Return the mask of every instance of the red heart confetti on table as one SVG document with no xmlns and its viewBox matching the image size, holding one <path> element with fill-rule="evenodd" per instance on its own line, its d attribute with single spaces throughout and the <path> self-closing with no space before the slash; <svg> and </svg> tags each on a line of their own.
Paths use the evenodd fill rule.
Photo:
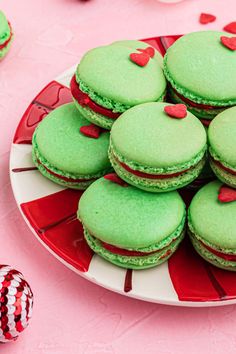
<svg viewBox="0 0 236 354">
<path fill-rule="evenodd" d="M 80 132 L 84 135 L 91 138 L 98 139 L 100 135 L 104 130 L 101 128 L 93 124 L 89 124 L 91 125 L 83 126 L 80 128 Z"/>
<path fill-rule="evenodd" d="M 173 118 L 182 119 L 186 117 L 187 115 L 187 107 L 183 104 L 175 104 L 177 105 L 165 106 L 164 109 L 165 113 L 169 116 Z"/>
<path fill-rule="evenodd" d="M 144 53 L 148 54 L 150 58 L 153 58 L 155 54 L 155 50 L 154 48 L 149 46 L 150 47 L 148 47 L 144 49 L 137 49 L 138 51 Z"/>
<path fill-rule="evenodd" d="M 231 37 L 221 36 L 220 38 L 223 45 L 229 49 L 233 51 L 235 51 L 236 49 L 236 37 Z"/>
<path fill-rule="evenodd" d="M 223 28 L 224 31 L 234 34 L 236 34 L 236 22 L 232 22 L 228 24 Z"/>
<path fill-rule="evenodd" d="M 146 52 L 141 52 L 143 53 L 131 53 L 130 56 L 130 60 L 139 66 L 143 67 L 147 65 L 149 61 L 150 57 Z"/>
<path fill-rule="evenodd" d="M 236 201 L 236 189 L 234 189 L 225 185 L 224 185 L 220 188 L 218 196 L 218 200 L 223 203 L 227 203 L 229 202 Z"/>
<path fill-rule="evenodd" d="M 121 186 L 125 187 L 129 186 L 126 182 L 121 179 L 116 173 L 111 173 L 104 176 L 105 179 L 117 184 L 119 184 Z"/>
<path fill-rule="evenodd" d="M 199 18 L 199 22 L 202 24 L 207 24 L 215 21 L 216 20 L 216 16 L 215 16 L 211 14 L 205 13 L 201 13 L 200 17 Z"/>
</svg>

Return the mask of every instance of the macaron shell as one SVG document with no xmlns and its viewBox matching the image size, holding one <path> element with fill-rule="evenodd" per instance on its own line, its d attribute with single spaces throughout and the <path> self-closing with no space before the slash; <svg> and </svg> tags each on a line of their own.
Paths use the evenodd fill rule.
<svg viewBox="0 0 236 354">
<path fill-rule="evenodd" d="M 205 31 L 187 34 L 179 39 L 168 49 L 164 62 L 164 68 L 167 78 L 176 89 L 185 96 L 198 102 L 207 103 L 214 105 L 232 105 L 236 103 L 236 51 L 231 51 L 222 44 L 220 40 L 220 36 L 228 36 L 228 34 L 223 32 L 209 31 Z"/>
<path fill-rule="evenodd" d="M 210 147 L 210 151 L 212 155 L 225 164 L 232 168 L 236 170 L 236 107 L 234 107 L 224 111 L 215 118 L 210 125 L 208 131 L 208 135 Z"/>
<path fill-rule="evenodd" d="M 160 243 L 160 247 L 164 247 L 166 237 L 169 242 L 174 238 L 173 234 L 179 226 L 183 230 L 185 215 L 185 206 L 180 196 L 176 191 L 163 194 L 154 194 L 142 191 L 134 187 L 130 186 L 124 187 L 103 178 L 100 178 L 89 187 L 82 196 L 80 200 L 78 214 L 80 219 L 91 235 L 103 241 L 121 248 L 132 249 L 147 247 L 151 245 Z"/>
<path fill-rule="evenodd" d="M 197 118 L 188 112 L 187 117 L 183 119 L 175 119 L 168 116 L 164 111 L 164 107 L 169 104 L 163 103 L 146 103 L 132 108 L 125 112 L 119 118 L 113 125 L 111 132 L 111 140 L 114 151 L 120 157 L 130 163 L 134 162 L 134 170 L 135 164 L 139 165 L 159 169 L 165 173 L 166 169 L 170 171 L 181 170 L 189 167 L 199 161 L 198 156 L 200 152 L 202 159 L 206 146 L 206 133 L 204 128 Z"/>
<path fill-rule="evenodd" d="M 192 201 L 189 210 L 189 221 L 192 231 L 203 240 L 203 242 L 217 249 L 221 249 L 224 252 L 236 252 L 236 232 L 235 234 L 236 226 L 236 202 L 224 203 L 218 201 L 218 196 L 219 190 L 222 185 L 219 181 L 215 181 L 206 185 L 197 192 Z"/>
<path fill-rule="evenodd" d="M 4 43 L 10 36 L 10 28 L 6 17 L 2 11 L 0 11 L 0 45 Z"/>
<path fill-rule="evenodd" d="M 157 101 L 162 96 L 166 88 L 166 81 L 161 67 L 158 61 L 154 59 L 150 59 L 147 65 L 143 67 L 138 66 L 130 60 L 130 54 L 134 51 L 130 47 L 119 45 L 108 45 L 110 46 L 99 47 L 91 50 L 85 54 L 78 66 L 76 76 L 90 89 L 102 98 L 106 98 L 123 104 L 129 106 L 133 106 L 143 102 Z"/>
<path fill-rule="evenodd" d="M 90 123 L 82 117 L 72 102 L 58 108 L 51 112 L 39 125 L 35 132 L 34 138 L 37 151 L 39 155 L 51 165 L 62 171 L 77 175 L 91 175 L 96 174 L 101 171 L 110 168 L 110 164 L 108 158 L 109 132 L 103 132 L 98 139 L 89 138 L 80 133 L 80 126 L 89 125 Z"/>
</svg>

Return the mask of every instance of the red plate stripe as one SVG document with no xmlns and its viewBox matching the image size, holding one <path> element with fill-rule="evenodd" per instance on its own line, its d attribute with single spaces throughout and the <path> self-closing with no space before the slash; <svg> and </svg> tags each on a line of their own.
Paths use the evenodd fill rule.
<svg viewBox="0 0 236 354">
<path fill-rule="evenodd" d="M 43 242 L 62 258 L 77 269 L 84 272 L 88 271 L 88 270 L 93 254 L 92 250 L 88 246 L 84 238 L 82 224 L 76 219 L 76 214 L 78 207 L 78 203 L 82 193 L 81 191 L 69 190 L 63 190 L 63 191 L 26 203 L 20 204 L 23 212 L 36 232 Z"/>
<path fill-rule="evenodd" d="M 181 245 L 174 255 L 169 259 L 168 263 L 170 276 L 178 297 L 180 301 L 209 301 L 226 300 L 236 298 L 236 272 L 228 271 L 217 268 L 203 260 L 194 250 L 189 240 L 187 238 Z"/>
<path fill-rule="evenodd" d="M 68 103 L 72 101 L 72 97 L 69 88 L 62 85 L 55 81 L 52 81 L 41 91 L 31 103 L 25 112 L 17 128 L 13 141 L 13 143 L 20 144 L 31 144 L 32 137 L 33 133 L 39 122 L 41 122 L 50 111 L 63 104 Z"/>
</svg>

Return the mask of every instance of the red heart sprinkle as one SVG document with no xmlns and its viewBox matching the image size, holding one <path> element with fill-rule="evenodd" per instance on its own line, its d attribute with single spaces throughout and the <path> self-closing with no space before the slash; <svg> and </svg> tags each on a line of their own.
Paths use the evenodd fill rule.
<svg viewBox="0 0 236 354">
<path fill-rule="evenodd" d="M 98 139 L 103 130 L 103 129 L 93 124 L 89 124 L 91 125 L 83 126 L 80 128 L 80 132 L 84 135 L 91 138 Z"/>
<path fill-rule="evenodd" d="M 173 118 L 176 118 L 181 119 L 186 117 L 187 115 L 187 107 L 183 104 L 175 104 L 177 105 L 165 106 L 164 109 L 165 113 L 169 116 Z"/>
<path fill-rule="evenodd" d="M 216 20 L 216 16 L 212 15 L 213 14 L 201 13 L 200 17 L 199 18 L 199 22 L 202 24 L 207 24 L 215 21 Z"/>
<path fill-rule="evenodd" d="M 225 203 L 229 202 L 236 201 L 236 189 L 231 188 L 225 185 L 221 186 L 221 187 L 219 191 L 218 198 L 218 199 L 220 202 Z"/>
<path fill-rule="evenodd" d="M 104 176 L 105 179 L 124 187 L 128 187 L 129 185 L 124 181 L 115 173 L 111 173 Z"/>
<path fill-rule="evenodd" d="M 138 51 L 144 53 L 148 54 L 150 58 L 153 58 L 155 54 L 155 49 L 152 47 L 150 46 L 144 49 L 137 49 Z"/>
<path fill-rule="evenodd" d="M 143 52 L 141 53 L 131 53 L 130 56 L 130 60 L 139 66 L 143 67 L 147 65 L 149 61 L 150 58 L 148 54 Z"/>
<path fill-rule="evenodd" d="M 220 38 L 223 45 L 233 51 L 236 50 L 236 37 L 231 37 L 221 36 L 221 38 Z"/>
<path fill-rule="evenodd" d="M 233 34 L 236 34 L 236 22 L 232 22 L 230 23 L 223 28 L 223 30 Z"/>
</svg>

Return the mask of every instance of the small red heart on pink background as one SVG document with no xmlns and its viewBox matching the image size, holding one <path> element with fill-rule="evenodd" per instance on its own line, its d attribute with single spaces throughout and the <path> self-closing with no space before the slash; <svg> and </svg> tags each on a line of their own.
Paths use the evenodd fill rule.
<svg viewBox="0 0 236 354">
<path fill-rule="evenodd" d="M 103 129 L 93 124 L 89 124 L 91 125 L 83 126 L 80 128 L 80 132 L 84 135 L 91 138 L 98 139 L 100 135 L 103 130 Z"/>
<path fill-rule="evenodd" d="M 231 188 L 225 185 L 224 185 L 220 188 L 218 196 L 218 200 L 223 203 L 227 203 L 229 202 L 236 201 L 236 189 Z"/>
<path fill-rule="evenodd" d="M 223 28 L 223 30 L 233 34 L 236 34 L 236 22 L 232 22 L 230 23 Z"/>
<path fill-rule="evenodd" d="M 112 182 L 120 185 L 124 187 L 130 186 L 127 183 L 121 179 L 116 173 L 111 173 L 106 175 L 105 174 L 104 178 Z"/>
<path fill-rule="evenodd" d="M 153 58 L 155 54 L 155 50 L 154 48 L 149 46 L 150 47 L 148 47 L 144 49 L 136 49 L 140 52 L 145 53 L 149 55 L 149 57 Z"/>
<path fill-rule="evenodd" d="M 164 108 L 165 113 L 169 116 L 173 118 L 182 119 L 186 117 L 187 115 L 187 109 L 185 105 L 183 104 L 178 104 L 174 105 L 166 106 Z"/>
<path fill-rule="evenodd" d="M 236 37 L 231 37 L 221 36 L 221 38 L 220 38 L 223 45 L 229 49 L 233 51 L 235 51 L 236 49 Z"/>
<path fill-rule="evenodd" d="M 139 66 L 144 67 L 142 66 L 146 66 L 149 61 L 150 57 L 149 56 L 146 52 L 141 52 L 143 53 L 131 53 L 130 56 L 130 60 Z"/>
<path fill-rule="evenodd" d="M 207 24 L 215 21 L 216 20 L 216 16 L 215 16 L 211 14 L 205 13 L 201 13 L 199 20 L 200 23 L 203 24 Z"/>
</svg>

